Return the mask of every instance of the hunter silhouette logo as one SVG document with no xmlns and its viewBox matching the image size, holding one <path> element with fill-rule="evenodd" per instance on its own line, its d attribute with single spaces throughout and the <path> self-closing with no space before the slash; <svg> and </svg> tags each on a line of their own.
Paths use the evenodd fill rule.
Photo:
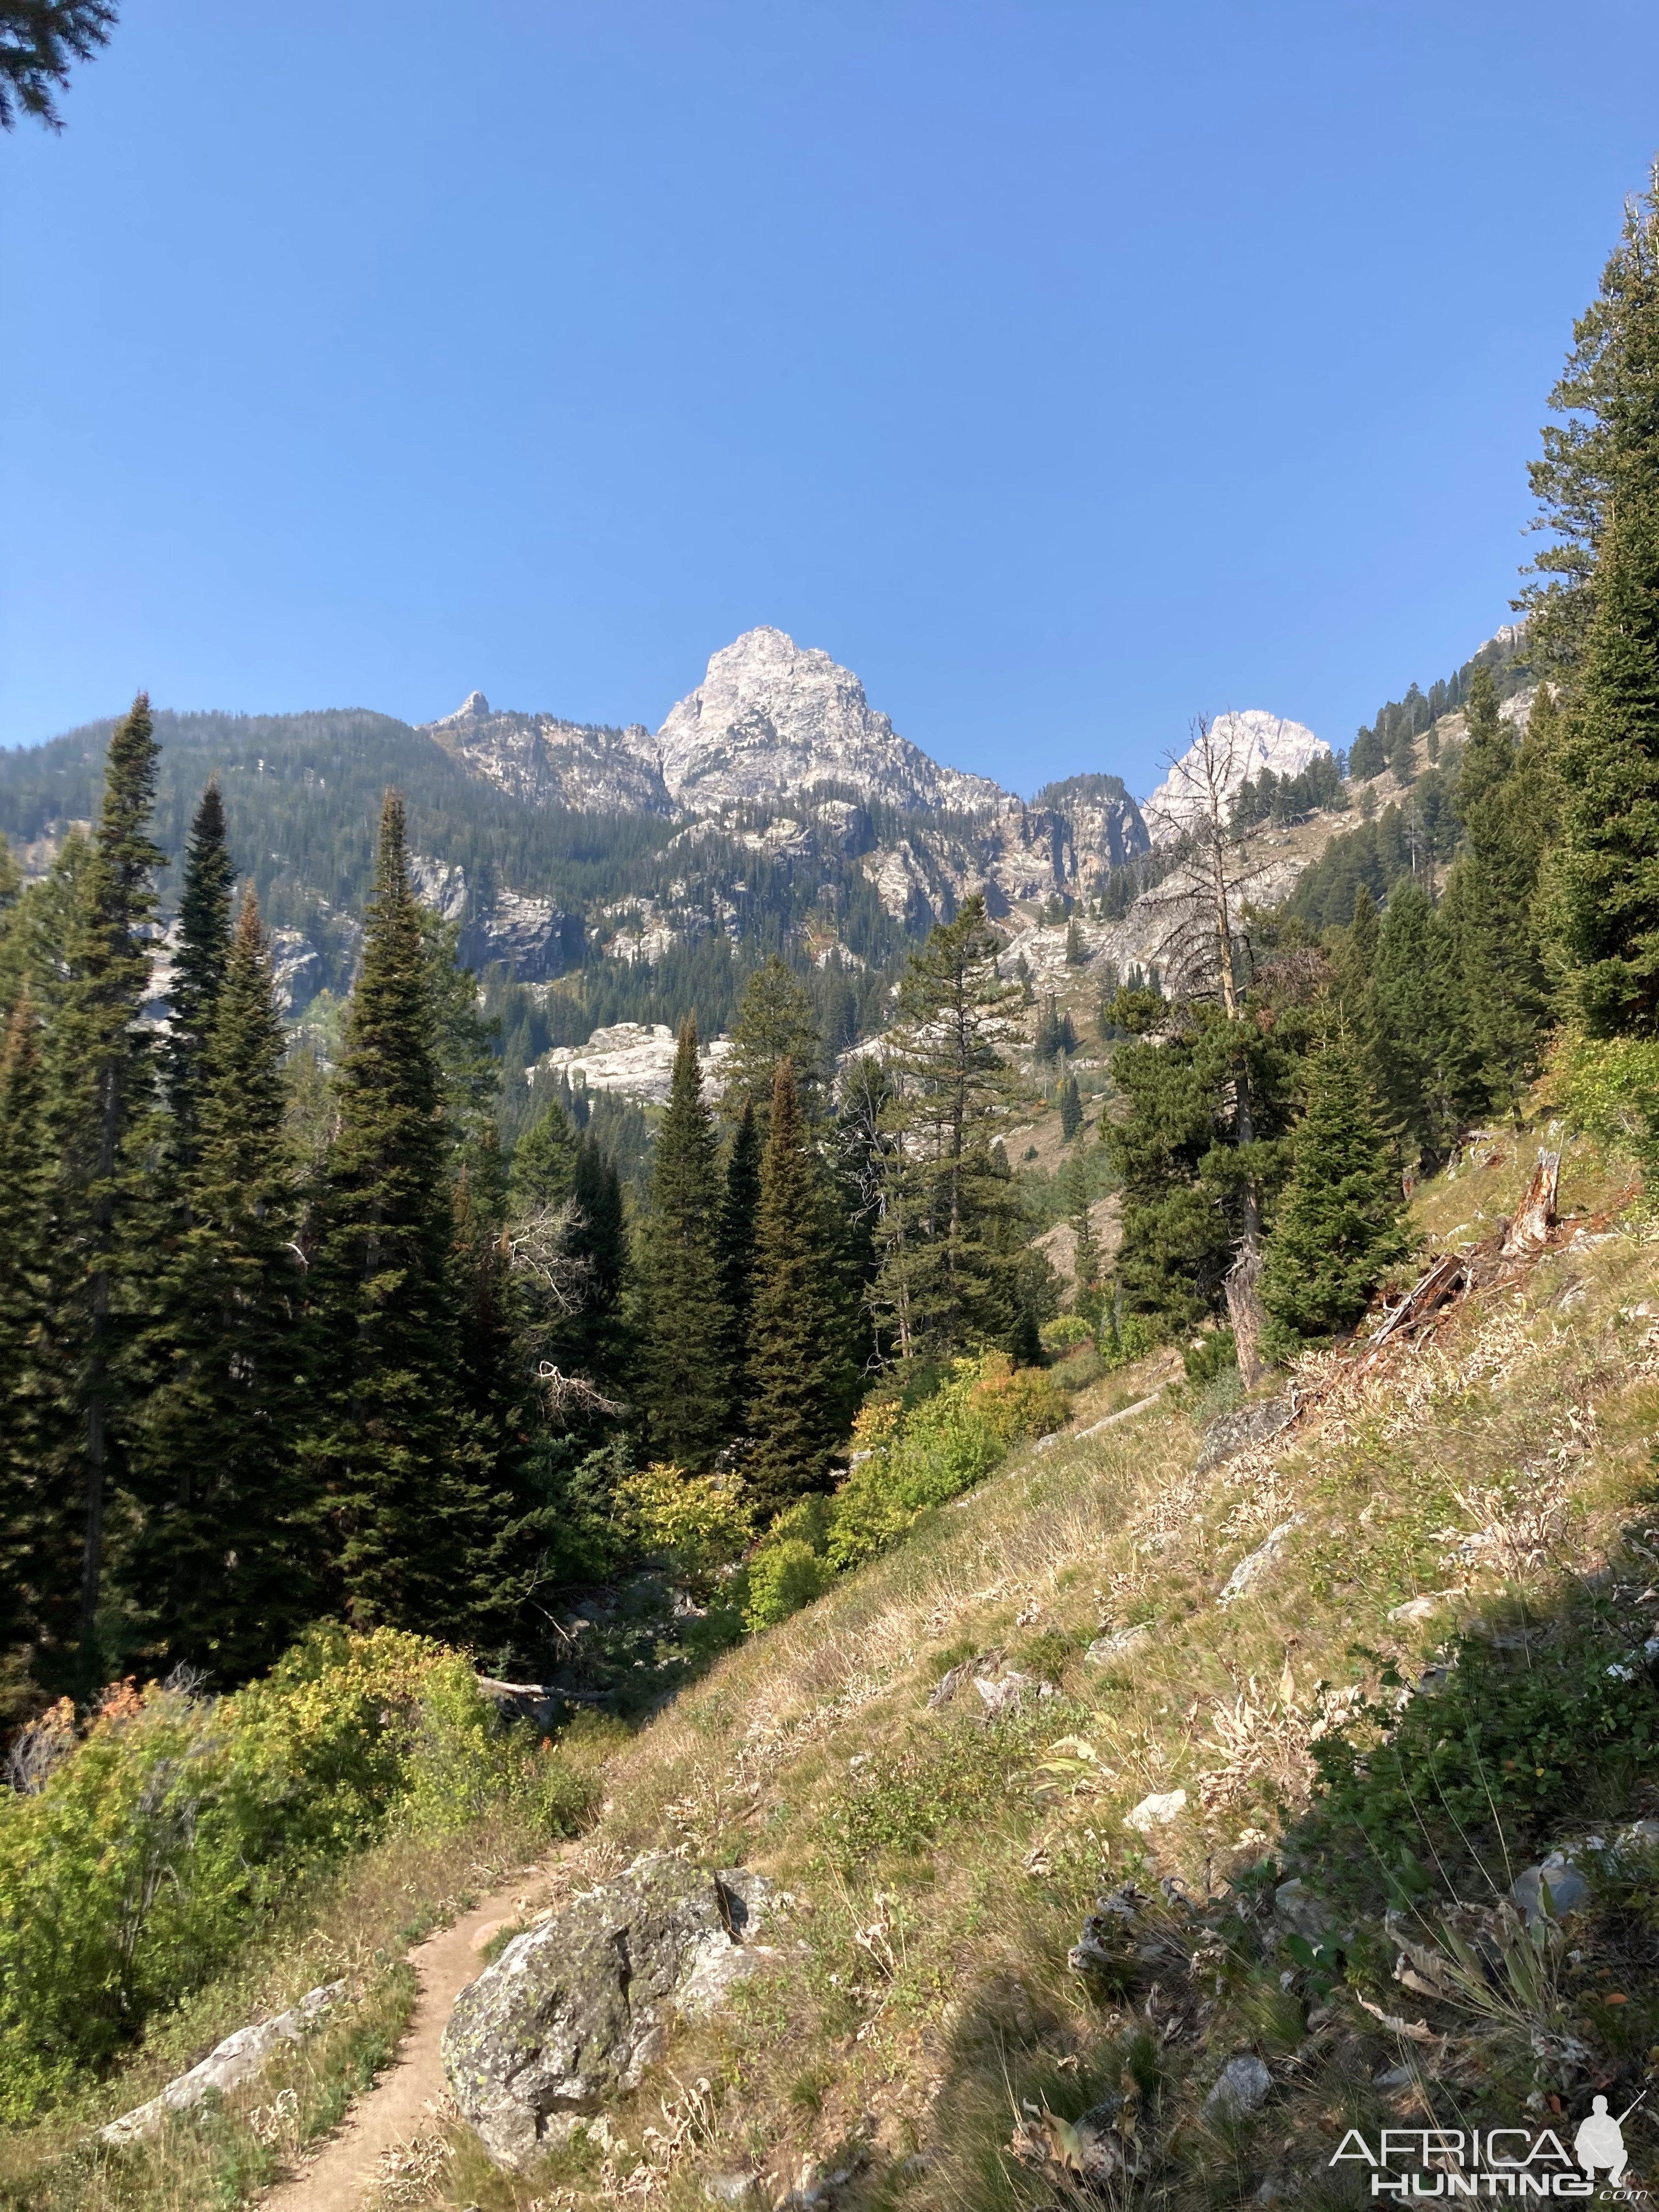
<svg viewBox="0 0 1659 2212">
<path fill-rule="evenodd" d="M 1587 2198 L 1614 2193 L 1627 2200 L 1644 2201 L 1646 2192 L 1625 2185 L 1629 2155 L 1622 2127 L 1647 2094 L 1645 2091 L 1615 2118 L 1604 2094 L 1596 2094 L 1572 2138 L 1571 2152 L 1552 2128 L 1500 2127 L 1485 2130 L 1385 2129 L 1371 2142 L 1358 2128 L 1348 2130 L 1328 2164 L 1357 2162 L 1370 2167 L 1370 2197 L 1404 2199 L 1486 2197 Z"/>
</svg>

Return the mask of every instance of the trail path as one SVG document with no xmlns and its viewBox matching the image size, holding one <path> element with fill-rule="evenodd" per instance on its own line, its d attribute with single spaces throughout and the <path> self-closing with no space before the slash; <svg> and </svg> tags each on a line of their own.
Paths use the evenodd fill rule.
<svg viewBox="0 0 1659 2212">
<path fill-rule="evenodd" d="M 439 2045 L 457 1994 L 483 1969 L 479 1952 L 502 1923 L 516 1922 L 546 1901 L 557 1857 L 520 1873 L 445 1929 L 428 1938 L 408 1954 L 419 1983 L 416 2009 L 397 2057 L 370 2092 L 354 2102 L 339 2130 L 286 2181 L 261 2197 L 262 2212 L 358 2212 L 373 2193 L 380 2160 L 392 2148 L 432 2130 L 428 2106 L 441 2100 L 447 2092 Z"/>
</svg>

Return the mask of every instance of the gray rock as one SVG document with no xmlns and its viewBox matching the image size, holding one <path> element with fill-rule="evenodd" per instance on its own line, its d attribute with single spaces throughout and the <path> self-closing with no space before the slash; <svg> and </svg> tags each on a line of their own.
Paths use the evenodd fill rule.
<svg viewBox="0 0 1659 2212">
<path fill-rule="evenodd" d="M 1196 1468 L 1201 1473 L 1279 1433 L 1294 1419 L 1297 1408 L 1295 1400 L 1288 1395 L 1246 1406 L 1212 1422 L 1206 1431 Z"/>
<path fill-rule="evenodd" d="M 1121 2173 L 1134 2172 L 1137 2164 L 1133 2138 L 1127 2142 L 1115 2125 L 1124 2100 L 1110 2094 L 1085 2112 L 1074 2124 L 1081 2179 L 1087 2184 L 1102 2185 Z"/>
<path fill-rule="evenodd" d="M 752 1942 L 770 1893 L 763 1880 L 741 1869 L 709 1872 L 664 1852 L 641 1857 L 621 1876 L 578 1898 L 548 1921 L 521 1934 L 458 1998 L 441 2041 L 447 2078 L 459 2112 L 498 2166 L 519 2171 L 546 2145 L 562 2141 L 609 2099 L 633 2090 L 664 2048 L 676 2015 L 701 2016 L 717 2007 L 735 1983 L 771 1954 Z"/>
<path fill-rule="evenodd" d="M 1255 2054 L 1241 2054 L 1229 2059 L 1205 2101 L 1205 2113 L 1212 2118 L 1235 2118 L 1248 2117 L 1260 2109 L 1272 2090 L 1272 2076 L 1265 2063 Z"/>
<path fill-rule="evenodd" d="M 295 2008 L 267 2021 L 241 2029 L 219 2044 L 204 2061 L 167 2085 L 155 2098 L 121 2116 L 100 2130 L 101 2140 L 114 2146 L 125 2145 L 146 2137 L 160 2128 L 170 2112 L 191 2109 L 212 2090 L 224 2093 L 253 2075 L 281 2042 L 300 2040 L 319 2017 L 343 1996 L 347 1984 L 342 1980 L 312 1990 Z"/>
<path fill-rule="evenodd" d="M 1516 1878 L 1510 1893 L 1531 1926 L 1548 1918 L 1561 1920 L 1589 1902 L 1589 1886 L 1581 1870 L 1560 1851 L 1551 1852 L 1540 1865 L 1526 1869 Z"/>
<path fill-rule="evenodd" d="M 1310 1891 L 1299 1876 L 1280 1883 L 1274 1891 L 1274 1913 L 1294 1933 L 1303 1936 L 1310 1943 L 1317 1944 L 1330 1933 L 1335 1922 L 1328 1906 Z"/>
<path fill-rule="evenodd" d="M 719 2205 L 749 2205 L 759 2202 L 760 2192 L 757 2177 L 750 2173 L 728 2172 L 705 2177 L 702 2183 L 702 2194 L 708 2202 Z"/>
<path fill-rule="evenodd" d="M 1152 1629 L 1144 1624 L 1116 1630 L 1097 1638 L 1086 1647 L 1084 1656 L 1085 1666 L 1099 1668 L 1109 1666 L 1148 1644 L 1152 1639 Z"/>
</svg>

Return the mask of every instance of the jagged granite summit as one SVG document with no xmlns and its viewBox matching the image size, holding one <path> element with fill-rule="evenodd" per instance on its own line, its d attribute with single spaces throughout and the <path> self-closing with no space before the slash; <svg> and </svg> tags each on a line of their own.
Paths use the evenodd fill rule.
<svg viewBox="0 0 1659 2212">
<path fill-rule="evenodd" d="M 673 708 L 657 735 L 656 745 L 663 779 L 672 797 L 686 810 L 705 814 L 731 805 L 768 800 L 831 781 L 859 794 L 906 807 L 976 811 L 1002 805 L 1008 795 L 989 779 L 943 767 L 896 733 L 889 717 L 871 708 L 860 679 L 820 649 L 799 647 L 781 630 L 762 626 L 712 655 L 702 684 Z"/>
<path fill-rule="evenodd" d="M 633 812 L 673 817 L 678 811 L 660 776 L 655 739 L 641 724 L 624 728 L 574 724 L 548 714 L 494 710 L 483 692 L 475 690 L 458 711 L 425 726 L 427 733 L 465 768 L 529 804 L 595 813 Z"/>
<path fill-rule="evenodd" d="M 1330 745 L 1301 724 L 1259 708 L 1224 713 L 1210 725 L 1208 739 L 1212 756 L 1221 769 L 1224 795 L 1230 798 L 1248 780 L 1257 778 L 1265 768 L 1279 776 L 1297 775 L 1316 757 L 1330 754 Z M 1183 821 L 1203 806 L 1205 779 L 1200 765 L 1204 740 L 1199 738 L 1172 764 L 1170 774 L 1142 806 L 1154 842 L 1176 836 Z"/>
</svg>

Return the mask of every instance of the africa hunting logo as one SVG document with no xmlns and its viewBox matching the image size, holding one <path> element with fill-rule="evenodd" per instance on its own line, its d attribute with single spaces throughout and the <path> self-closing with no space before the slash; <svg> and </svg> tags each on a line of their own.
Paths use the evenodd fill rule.
<svg viewBox="0 0 1659 2212">
<path fill-rule="evenodd" d="M 1353 2162 L 1368 2166 L 1371 2197 L 1422 2200 L 1507 2197 L 1512 2198 L 1586 2198 L 1615 2192 L 1628 2201 L 1645 2195 L 1625 2185 L 1628 2154 L 1621 2130 L 1635 2105 L 1616 2117 L 1609 2112 L 1607 2096 L 1597 2094 L 1573 2136 L 1570 2151 L 1554 2130 L 1512 2127 L 1480 2130 L 1386 2129 L 1370 2140 L 1358 2129 L 1350 2129 L 1328 2163 L 1334 2167 Z"/>
</svg>

